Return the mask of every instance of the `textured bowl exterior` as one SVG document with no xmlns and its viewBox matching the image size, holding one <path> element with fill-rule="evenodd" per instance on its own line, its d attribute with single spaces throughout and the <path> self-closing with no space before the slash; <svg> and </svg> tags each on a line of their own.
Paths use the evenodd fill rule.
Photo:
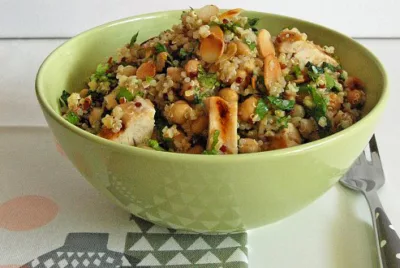
<svg viewBox="0 0 400 268">
<path fill-rule="evenodd" d="M 205 232 L 231 232 L 254 228 L 279 220 L 303 208 L 320 196 L 339 180 L 367 144 L 383 111 L 387 97 L 387 82 L 385 73 L 379 61 L 365 48 L 349 38 L 327 28 L 292 18 L 256 12 L 245 12 L 247 16 L 261 18 L 259 26 L 268 28 L 273 34 L 288 26 L 295 26 L 308 34 L 310 39 L 318 43 L 334 45 L 345 69 L 363 79 L 367 86 L 368 100 L 364 111 L 366 115 L 360 122 L 341 132 L 318 141 L 292 148 L 244 155 L 213 156 L 166 153 L 120 145 L 88 133 L 66 122 L 59 114 L 58 99 L 64 89 L 78 90 L 84 87 L 83 83 L 99 62 L 106 60 L 108 55 L 114 55 L 117 48 L 128 42 L 132 34 L 140 30 L 139 41 L 143 41 L 178 22 L 181 11 L 172 11 L 138 16 L 103 25 L 83 33 L 63 44 L 46 59 L 39 71 L 36 83 L 36 93 L 46 119 L 54 135 L 73 164 L 92 185 L 114 202 L 135 215 L 158 224 L 174 228 Z"/>
</svg>

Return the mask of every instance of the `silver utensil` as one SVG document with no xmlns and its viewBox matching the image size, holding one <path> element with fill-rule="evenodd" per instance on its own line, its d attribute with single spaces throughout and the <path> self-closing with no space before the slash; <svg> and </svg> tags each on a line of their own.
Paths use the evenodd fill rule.
<svg viewBox="0 0 400 268">
<path fill-rule="evenodd" d="M 376 141 L 375 134 L 369 142 L 369 152 L 364 151 L 355 162 L 346 175 L 340 180 L 341 184 L 353 190 L 359 191 L 363 193 L 367 200 L 370 208 L 373 219 L 373 224 L 381 266 L 383 268 L 400 268 L 400 240 L 397 234 L 382 207 L 382 205 L 377 194 L 377 190 L 383 186 L 385 182 L 384 174 Z M 370 160 L 367 159 L 367 154 L 370 154 Z"/>
</svg>

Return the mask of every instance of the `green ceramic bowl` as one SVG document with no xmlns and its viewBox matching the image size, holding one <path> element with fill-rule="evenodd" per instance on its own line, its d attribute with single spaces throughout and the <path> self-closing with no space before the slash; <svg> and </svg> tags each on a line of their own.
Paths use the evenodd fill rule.
<svg viewBox="0 0 400 268">
<path fill-rule="evenodd" d="M 88 133 L 68 123 L 60 115 L 58 100 L 63 89 L 76 90 L 83 88 L 85 80 L 100 62 L 115 54 L 116 49 L 129 41 L 133 33 L 140 31 L 140 42 L 179 22 L 181 10 L 137 16 L 109 23 L 90 30 L 71 39 L 57 49 L 45 60 L 38 73 L 36 83 L 36 93 L 48 124 L 70 160 L 80 172 L 93 186 L 118 205 L 130 212 L 149 221 L 174 228 L 206 232 L 230 232 L 258 227 L 284 218 L 303 208 L 320 196 L 339 180 L 364 148 L 374 131 L 377 122 L 382 114 L 387 98 L 387 79 L 384 69 L 374 55 L 357 42 L 339 33 L 315 24 L 288 17 L 256 12 L 244 12 L 247 16 L 260 18 L 259 27 L 265 27 L 274 35 L 287 26 L 294 26 L 307 33 L 310 39 L 320 44 L 334 45 L 344 67 L 350 74 L 358 76 L 366 83 L 368 96 L 363 119 L 348 129 L 318 141 L 291 148 L 259 153 L 221 156 L 192 155 L 160 152 L 120 145 Z"/>
</svg>

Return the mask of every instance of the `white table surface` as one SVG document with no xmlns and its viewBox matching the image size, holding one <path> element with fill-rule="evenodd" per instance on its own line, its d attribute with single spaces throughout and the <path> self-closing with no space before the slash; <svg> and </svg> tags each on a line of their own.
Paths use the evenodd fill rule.
<svg viewBox="0 0 400 268">
<path fill-rule="evenodd" d="M 367 268 L 378 267 L 369 211 L 363 196 L 344 189 L 337 185 L 308 207 L 292 216 L 277 223 L 254 230 L 249 232 L 249 268 L 284 268 L 288 267 L 307 268 Z M 88 200 L 104 203 L 104 206 L 112 206 L 92 188 L 83 179 L 63 157 L 52 158 L 51 162 L 56 171 L 39 167 L 37 160 L 24 157 L 27 152 L 26 142 L 16 140 L 13 146 L 4 146 L 10 143 L 3 139 L 7 127 L 14 126 L 47 127 L 38 105 L 34 92 L 34 78 L 39 65 L 52 50 L 65 41 L 65 39 L 31 39 L 31 37 L 56 36 L 54 26 L 38 28 L 28 33 L 21 30 L 14 37 L 3 27 L 6 22 L 3 16 L 6 12 L 11 21 L 15 19 L 9 13 L 17 9 L 12 6 L 21 1 L 5 1 L 5 7 L 0 9 L 0 36 L 7 37 L 0 40 L 0 94 L 0 161 L 4 163 L 4 159 L 10 154 L 25 161 L 24 170 L 19 170 L 20 166 L 16 163 L 8 161 L 6 169 L 0 170 L 0 187 L 7 187 L 7 182 L 20 175 L 38 171 L 41 176 L 52 176 L 55 171 L 60 176 L 70 177 L 83 187 L 77 187 L 74 191 L 81 191 L 88 196 Z M 387 182 L 379 193 L 383 204 L 395 227 L 400 230 L 400 175 L 398 151 L 400 151 L 400 126 L 397 117 L 400 95 L 400 87 L 396 82 L 399 75 L 400 49 L 400 39 L 386 37 L 400 36 L 398 30 L 399 16 L 384 18 L 387 23 L 393 23 L 389 29 L 385 29 L 381 32 L 375 26 L 369 31 L 361 30 L 356 21 L 349 31 L 353 36 L 376 37 L 379 33 L 381 38 L 364 38 L 358 40 L 380 58 L 388 73 L 391 90 L 389 104 L 376 132 L 378 143 L 383 161 Z M 84 220 L 97 222 L 99 230 L 118 221 L 103 216 L 101 212 L 88 215 Z M 81 30 L 75 25 L 72 31 L 61 22 L 61 32 L 58 36 L 68 36 Z M 38 149 L 43 159 L 46 150 L 50 151 L 55 149 L 49 144 L 38 144 Z M 324 23 L 338 29 L 345 29 L 341 24 L 335 24 L 333 19 Z M 374 10 L 369 6 L 359 10 L 367 15 Z M 393 1 L 382 1 L 390 4 L 383 7 L 392 9 L 396 7 Z M 126 213 L 117 209 L 115 215 L 122 217 Z M 0 196 L 0 202 L 6 201 L 11 196 Z M 8 264 L 3 262 L 0 253 L 0 266 Z M 13 39 L 17 37 L 30 37 L 30 39 Z M 345 12 L 346 17 L 349 21 L 350 14 Z M 92 22 L 84 25 L 85 27 L 92 26 Z M 35 256 L 26 256 L 27 261 Z M 272 6 L 280 11 L 276 3 Z M 286 13 L 295 15 L 295 11 Z M 40 23 L 39 17 L 34 23 Z M 316 20 L 324 21 L 319 16 Z M 41 1 L 45 3 L 49 5 L 49 1 Z"/>
</svg>

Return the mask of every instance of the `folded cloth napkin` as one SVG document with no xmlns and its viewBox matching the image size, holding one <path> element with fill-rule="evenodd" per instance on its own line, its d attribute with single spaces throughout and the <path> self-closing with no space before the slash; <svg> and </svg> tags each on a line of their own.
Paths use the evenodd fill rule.
<svg viewBox="0 0 400 268">
<path fill-rule="evenodd" d="M 177 267 L 181 268 L 198 267 L 217 268 L 221 267 L 232 268 L 247 267 L 247 233 L 223 234 L 203 234 L 179 231 L 162 227 L 132 216 L 131 221 L 133 231 L 127 234 L 125 241 L 125 249 L 123 253 L 112 251 L 107 249 L 108 238 L 109 234 L 105 233 L 69 233 L 63 246 L 47 253 L 22 266 L 22 268 L 29 268 L 72 267 L 76 268 L 97 267 L 111 268 L 118 267 L 124 268 L 129 267 Z"/>
</svg>

